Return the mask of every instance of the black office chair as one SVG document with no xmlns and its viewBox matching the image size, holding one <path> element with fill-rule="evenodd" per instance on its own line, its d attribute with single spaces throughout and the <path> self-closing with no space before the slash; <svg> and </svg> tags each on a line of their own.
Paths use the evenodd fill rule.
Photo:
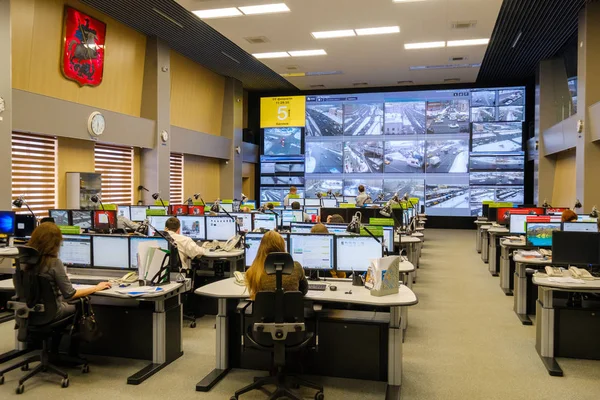
<svg viewBox="0 0 600 400">
<path fill-rule="evenodd" d="M 269 399 L 277 399 L 283 397 L 295 400 L 303 399 L 291 389 L 300 386 L 308 387 L 318 391 L 315 395 L 316 400 L 324 400 L 323 387 L 296 377 L 284 373 L 286 352 L 298 351 L 306 347 L 313 337 L 313 333 L 306 331 L 304 320 L 304 303 L 302 293 L 297 291 L 284 292 L 282 285 L 282 276 L 292 274 L 294 263 L 291 255 L 287 253 L 272 253 L 267 256 L 265 263 L 265 270 L 268 275 L 276 274 L 276 292 L 260 292 L 256 294 L 251 315 L 245 315 L 245 310 L 242 310 L 242 326 L 244 330 L 246 340 L 251 347 L 273 353 L 273 366 L 276 372 L 267 377 L 255 379 L 255 382 L 235 392 L 230 400 L 237 400 L 240 395 L 256 389 L 260 389 L 267 385 L 276 385 L 276 390 L 270 395 Z"/>
<path fill-rule="evenodd" d="M 51 372 L 62 377 L 61 385 L 64 389 L 69 386 L 68 374 L 60 370 L 49 362 L 49 340 L 63 332 L 74 322 L 74 315 L 70 315 L 59 320 L 54 320 L 57 310 L 56 298 L 50 281 L 31 272 L 22 270 L 20 265 L 25 264 L 34 266 L 41 260 L 36 249 L 25 246 L 18 247 L 19 255 L 16 259 L 16 269 L 13 278 L 16 294 L 12 301 L 7 302 L 8 308 L 14 310 L 16 323 L 15 327 L 18 331 L 17 338 L 20 342 L 29 343 L 34 343 L 41 340 L 42 348 L 36 354 L 0 371 L 0 384 L 4 384 L 4 374 L 20 367 L 24 371 L 28 371 L 30 363 L 39 362 L 41 363 L 22 377 L 16 390 L 16 394 L 22 394 L 24 390 L 24 382 L 41 372 Z M 83 365 L 82 372 L 89 373 L 89 368 L 85 360 L 75 357 L 68 357 L 68 361 L 75 362 Z"/>
</svg>

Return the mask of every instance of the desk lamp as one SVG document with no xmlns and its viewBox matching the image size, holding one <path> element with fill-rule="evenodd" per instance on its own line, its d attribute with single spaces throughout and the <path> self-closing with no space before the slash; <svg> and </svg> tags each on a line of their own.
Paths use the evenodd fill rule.
<svg viewBox="0 0 600 400">
<path fill-rule="evenodd" d="M 361 223 L 361 219 L 362 215 L 360 212 L 356 212 L 351 221 L 348 225 L 347 228 L 347 232 L 353 233 L 360 234 Z"/>
<path fill-rule="evenodd" d="M 547 199 L 544 199 L 544 201 L 541 207 L 545 209 L 553 207 L 547 202 Z"/>
<path fill-rule="evenodd" d="M 37 226 L 37 219 L 35 214 L 31 209 L 27 203 L 24 198 L 24 195 L 21 195 L 12 202 L 13 206 L 17 208 L 21 208 L 24 204 L 26 206 L 29 212 L 33 215 L 36 226 Z"/>
<path fill-rule="evenodd" d="M 94 204 L 98 204 L 99 203 L 101 207 L 102 211 L 105 211 L 103 204 L 100 198 L 97 194 L 95 194 L 91 196 L 90 199 Z"/>
<path fill-rule="evenodd" d="M 140 192 L 139 195 L 140 200 L 138 200 L 137 205 L 143 205 L 142 194 L 142 190 L 149 192 L 149 190 L 142 185 L 139 185 L 137 189 Z"/>
<path fill-rule="evenodd" d="M 323 205 L 322 196 L 323 198 L 323 194 L 322 192 L 318 192 L 317 191 L 316 196 L 319 199 L 320 203 L 321 208 Z"/>
<path fill-rule="evenodd" d="M 598 218 L 598 213 L 599 215 L 597 207 L 594 205 L 590 214 L 588 215 L 592 218 Z"/>
<path fill-rule="evenodd" d="M 218 197 L 213 204 L 210 209 L 211 212 L 218 213 L 220 212 L 220 200 Z"/>
<path fill-rule="evenodd" d="M 159 192 L 157 192 L 152 194 L 152 198 L 155 200 L 159 200 L 163 208 L 164 206 L 165 210 L 166 212 L 167 210 L 167 208 L 162 199 Z"/>
<path fill-rule="evenodd" d="M 579 199 L 576 199 L 576 202 L 574 206 L 574 209 L 582 208 L 582 205 Z"/>
</svg>

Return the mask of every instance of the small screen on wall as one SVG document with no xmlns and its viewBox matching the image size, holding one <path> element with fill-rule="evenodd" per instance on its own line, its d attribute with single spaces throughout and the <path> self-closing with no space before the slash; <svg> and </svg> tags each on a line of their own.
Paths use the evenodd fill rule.
<svg viewBox="0 0 600 400">
<path fill-rule="evenodd" d="M 269 128 L 264 130 L 264 155 L 295 155 L 302 154 L 301 141 L 301 128 Z"/>
</svg>

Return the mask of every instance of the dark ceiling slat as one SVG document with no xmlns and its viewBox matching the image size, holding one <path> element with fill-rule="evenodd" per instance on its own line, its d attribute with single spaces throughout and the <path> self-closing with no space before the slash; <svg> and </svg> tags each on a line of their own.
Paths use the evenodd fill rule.
<svg viewBox="0 0 600 400">
<path fill-rule="evenodd" d="M 232 77 L 241 81 L 247 90 L 298 90 L 293 85 L 201 20 L 173 0 L 80 0 L 119 21 L 149 36 L 155 36 L 165 41 L 174 50 L 195 61 L 218 74 Z M 156 9 L 184 26 L 180 27 L 169 21 L 152 9 Z M 223 52 L 236 59 L 238 63 L 226 56 Z"/>
</svg>

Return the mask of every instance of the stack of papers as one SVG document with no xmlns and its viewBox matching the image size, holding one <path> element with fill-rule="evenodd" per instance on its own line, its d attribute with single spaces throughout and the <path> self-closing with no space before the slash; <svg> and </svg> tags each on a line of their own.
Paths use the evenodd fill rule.
<svg viewBox="0 0 600 400">
<path fill-rule="evenodd" d="M 542 256 L 539 252 L 535 250 L 530 250 L 532 251 L 521 251 L 520 254 L 521 255 L 524 257 L 542 257 Z"/>
<path fill-rule="evenodd" d="M 160 271 L 165 257 L 166 251 L 160 248 L 158 242 L 154 241 L 139 243 L 137 256 L 138 266 L 138 276 L 144 280 L 150 280 Z"/>
<path fill-rule="evenodd" d="M 140 286 L 136 287 L 120 288 L 114 291 L 120 294 L 125 294 L 132 297 L 138 297 L 146 294 L 162 292 L 164 288 L 156 286 Z"/>
</svg>

